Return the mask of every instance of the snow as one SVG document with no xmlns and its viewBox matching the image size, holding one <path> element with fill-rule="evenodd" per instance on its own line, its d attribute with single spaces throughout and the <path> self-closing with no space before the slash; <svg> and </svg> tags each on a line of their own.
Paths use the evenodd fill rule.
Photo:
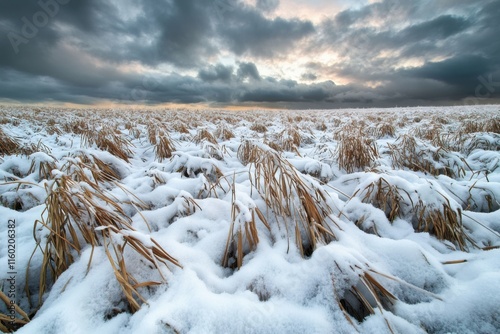
<svg viewBox="0 0 500 334">
<path fill-rule="evenodd" d="M 500 171 L 499 134 L 490 132 L 464 133 L 461 138 L 450 137 L 446 150 L 424 136 L 417 138 L 417 152 L 430 170 L 399 166 L 391 153 L 391 145 L 400 145 L 401 135 L 413 136 L 424 128 L 439 127 L 442 133 L 458 133 L 466 120 L 500 119 L 499 106 L 454 107 L 319 111 L 191 112 L 186 111 L 58 110 L 43 108 L 36 115 L 29 107 L 1 107 L 0 114 L 19 121 L 0 125 L 3 131 L 25 145 L 43 143 L 44 150 L 0 157 L 0 269 L 0 280 L 4 291 L 8 277 L 7 220 L 16 221 L 16 301 L 23 310 L 34 311 L 24 291 L 26 281 L 32 294 L 31 301 L 36 303 L 43 256 L 32 234 L 43 246 L 50 231 L 34 221 L 48 218 L 45 203 L 51 184 L 72 173 L 68 166 L 87 157 L 89 167 L 96 157 L 117 174 L 118 179 L 98 183 L 103 194 L 116 201 L 130 219 L 132 228 L 110 233 L 114 244 L 124 247 L 123 257 L 129 272 L 139 283 L 158 282 L 162 284 L 137 288 L 147 302 L 132 314 L 102 244 L 75 252 L 75 262 L 44 292 L 43 304 L 28 324 L 20 328 L 16 333 L 304 333 L 500 333 Z M 295 223 L 304 226 L 298 215 L 278 216 L 267 206 L 262 194 L 273 189 L 256 190 L 254 164 L 243 165 L 237 157 L 241 143 L 248 139 L 264 151 L 289 139 L 291 126 L 302 135 L 302 143 L 294 149 L 277 153 L 311 190 L 319 190 L 331 211 L 323 224 L 335 233 L 335 240 L 326 244 L 319 242 L 310 255 L 303 257 L 296 246 Z M 337 164 L 338 132 L 359 123 L 374 138 L 380 155 L 357 173 L 347 173 Z M 467 236 L 465 249 L 452 240 L 440 240 L 430 231 L 419 231 L 416 221 L 422 207 L 442 212 L 445 205 L 458 216 Z M 128 163 L 110 153 L 85 144 L 80 134 L 62 129 L 80 119 L 97 130 L 108 126 L 132 144 Z M 150 123 L 163 127 L 176 146 L 171 158 L 158 161 L 147 135 Z M 179 262 L 180 266 L 159 264 L 160 271 L 131 247 L 125 247 L 127 237 L 144 246 L 152 256 L 158 245 Z M 399 196 L 400 210 L 390 218 L 390 208 L 383 208 L 372 189 L 383 181 Z M 241 267 L 222 265 L 228 239 L 237 240 L 239 230 L 243 231 L 243 261 Z M 221 118 L 225 129 L 232 131 L 235 137 L 227 140 L 219 138 L 217 144 L 193 139 L 201 128 L 213 133 L 221 127 Z M 359 303 L 352 291 L 360 291 L 374 311 L 359 318 L 341 307 Z M 79 179 L 69 191 L 73 194 L 95 193 L 93 172 L 85 166 L 83 171 L 90 182 Z M 366 282 L 372 278 L 394 297 L 381 296 L 375 298 Z M 259 241 L 253 249 L 249 247 L 247 226 L 254 222 Z M 395 126 L 395 135 L 379 135 L 379 118 Z M 54 119 L 62 134 L 50 134 L 43 128 L 47 119 Z M 102 198 L 95 201 L 101 210 L 114 210 Z M 265 134 L 250 129 L 253 123 L 267 126 Z M 300 210 L 302 198 L 292 198 L 292 208 Z M 174 126 L 184 123 L 190 133 L 179 133 Z M 40 172 L 43 166 L 51 167 L 49 181 Z M 257 214 L 258 209 L 266 217 L 269 229 Z M 437 114 L 448 121 L 445 125 L 436 120 Z M 110 227 L 95 227 L 99 235 Z M 127 123 L 140 133 L 136 138 Z M 454 173 L 443 173 L 448 165 Z M 287 196 L 296 196 L 296 192 L 286 191 Z M 317 129 L 324 122 L 328 130 Z M 2 302 L 0 313 L 7 313 Z"/>
</svg>

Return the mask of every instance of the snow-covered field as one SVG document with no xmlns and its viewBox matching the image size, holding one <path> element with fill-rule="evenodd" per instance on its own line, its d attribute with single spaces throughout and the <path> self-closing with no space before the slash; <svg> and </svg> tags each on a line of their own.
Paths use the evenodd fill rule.
<svg viewBox="0 0 500 334">
<path fill-rule="evenodd" d="M 316 111 L 79 110 L 12 107 L 0 108 L 0 277 L 2 284 L 0 330 L 22 333 L 414 333 L 498 333 L 500 329 L 500 106 L 464 106 L 460 107 Z"/>
</svg>

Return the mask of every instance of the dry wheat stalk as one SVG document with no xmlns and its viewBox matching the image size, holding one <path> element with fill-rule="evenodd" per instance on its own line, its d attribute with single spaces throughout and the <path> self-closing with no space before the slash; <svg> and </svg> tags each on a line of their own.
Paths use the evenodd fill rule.
<svg viewBox="0 0 500 334">
<path fill-rule="evenodd" d="M 199 129 L 197 133 L 193 138 L 193 142 L 194 142 L 198 144 L 202 142 L 203 141 L 207 141 L 214 144 L 217 144 L 217 139 L 206 129 Z"/>
<path fill-rule="evenodd" d="M 363 169 L 372 165 L 374 161 L 378 156 L 378 151 L 376 143 L 374 141 L 364 137 L 360 129 L 356 130 L 350 131 L 345 131 L 340 134 L 340 140 L 336 152 L 339 167 L 350 173 Z"/>
<path fill-rule="evenodd" d="M 242 265 L 244 256 L 250 252 L 255 250 L 259 241 L 259 237 L 256 222 L 256 215 L 268 230 L 270 231 L 270 226 L 263 214 L 257 207 L 248 207 L 236 200 L 236 192 L 234 182 L 232 188 L 231 222 L 222 263 L 223 266 L 228 267 L 236 267 L 239 269 Z"/>
<path fill-rule="evenodd" d="M 166 265 L 170 263 L 180 266 L 178 262 L 166 252 L 157 242 L 152 239 L 150 244 L 143 244 L 142 239 L 135 237 L 136 230 L 131 226 L 131 221 L 115 198 L 107 194 L 98 184 L 103 181 L 111 182 L 100 177 L 90 179 L 84 169 L 89 167 L 81 162 L 75 162 L 66 164 L 65 169 L 69 174 L 60 173 L 52 182 L 46 184 L 47 197 L 45 210 L 40 220 L 36 221 L 34 227 L 34 236 L 37 241 L 37 247 L 43 252 L 43 258 L 39 280 L 39 291 L 38 302 L 40 306 L 44 293 L 73 262 L 86 244 L 93 248 L 104 244 L 109 258 L 109 241 L 110 233 L 122 234 L 126 243 L 120 247 L 114 246 L 118 267 L 112 262 L 117 278 L 123 289 L 132 311 L 137 311 L 137 303 L 144 299 L 139 295 L 130 293 L 129 283 L 135 288 L 153 285 L 147 282 L 137 283 L 127 272 L 123 256 L 123 249 L 127 244 L 156 267 L 161 274 L 159 263 Z M 44 229 L 48 230 L 45 238 L 40 238 L 37 232 Z M 30 277 L 28 265 L 27 277 Z M 99 175 L 98 171 L 93 175 Z"/>
<path fill-rule="evenodd" d="M 19 143 L 14 139 L 8 135 L 0 128 L 0 154 L 3 155 L 11 155 L 19 153 L 20 149 L 21 148 Z"/>
<path fill-rule="evenodd" d="M 230 139 L 235 137 L 235 134 L 228 128 L 227 124 L 223 123 L 220 123 L 217 127 L 216 131 L 214 132 L 214 136 L 224 141 L 226 141 Z"/>
<path fill-rule="evenodd" d="M 298 151 L 296 150 L 300 147 L 302 140 L 302 138 L 300 133 L 297 129 L 290 127 L 289 127 L 284 130 L 278 134 L 277 138 L 280 144 L 280 146 L 283 150 L 288 151 Z"/>
<path fill-rule="evenodd" d="M 245 141 L 239 149 L 238 156 L 243 162 L 252 163 L 254 170 L 251 174 L 251 180 L 252 184 L 266 203 L 267 207 L 272 211 L 278 224 L 282 223 L 289 236 L 293 236 L 303 256 L 309 256 L 319 244 L 326 244 L 335 239 L 335 235 L 328 221 L 332 211 L 327 202 L 328 195 L 321 189 L 305 179 L 303 175 L 292 165 L 281 157 L 274 151 L 263 145 L 258 145 Z"/>
<path fill-rule="evenodd" d="M 398 218 L 407 218 L 412 222 L 414 227 L 417 232 L 428 232 L 434 235 L 441 240 L 446 240 L 450 241 L 456 245 L 462 250 L 467 250 L 467 240 L 470 244 L 475 245 L 473 241 L 468 235 L 465 230 L 462 223 L 462 211 L 458 208 L 454 208 L 447 197 L 436 191 L 438 197 L 443 199 L 441 207 L 436 207 L 430 204 L 425 204 L 426 200 L 420 197 L 418 193 L 412 195 L 406 190 L 392 184 L 386 178 L 380 177 L 377 180 L 369 184 L 358 193 L 357 191 L 354 196 L 358 195 L 362 197 L 363 202 L 370 203 L 374 206 L 384 211 L 387 217 L 391 222 Z"/>
<path fill-rule="evenodd" d="M 414 136 L 404 135 L 395 140 L 394 144 L 387 143 L 391 155 L 393 167 L 401 169 L 408 168 L 411 170 L 424 172 L 435 176 L 444 174 L 450 177 L 459 177 L 465 174 L 465 164 L 463 159 L 441 147 L 435 148 L 417 140 Z"/>
<path fill-rule="evenodd" d="M 126 138 L 120 134 L 108 128 L 103 128 L 97 132 L 95 129 L 87 128 L 82 135 L 82 144 L 83 146 L 95 144 L 99 149 L 107 151 L 113 155 L 129 163 L 129 157 L 131 157 L 133 153 L 131 149 L 134 145 Z"/>
</svg>

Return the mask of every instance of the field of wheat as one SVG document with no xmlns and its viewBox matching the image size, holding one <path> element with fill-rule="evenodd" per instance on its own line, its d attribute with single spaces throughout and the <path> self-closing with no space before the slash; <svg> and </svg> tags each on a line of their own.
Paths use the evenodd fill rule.
<svg viewBox="0 0 500 334">
<path fill-rule="evenodd" d="M 0 108 L 0 321 L 0 331 L 24 333 L 369 333 L 494 333 L 500 329 L 500 108 L 496 106 L 336 110 L 279 111 L 75 109 L 5 106 Z M 9 242 L 15 243 L 15 269 L 9 268 Z M 15 239 L 9 234 L 8 221 L 15 225 Z"/>
</svg>

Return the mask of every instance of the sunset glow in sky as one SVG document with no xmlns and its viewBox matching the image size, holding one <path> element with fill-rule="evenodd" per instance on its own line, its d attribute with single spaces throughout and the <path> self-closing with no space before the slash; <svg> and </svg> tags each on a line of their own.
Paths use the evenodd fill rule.
<svg viewBox="0 0 500 334">
<path fill-rule="evenodd" d="M 326 108 L 456 104 L 498 102 L 500 97 L 500 2 L 493 0 L 388 0 L 378 1 L 314 0 L 310 1 L 288 0 L 43 0 L 38 1 L 1 1 L 0 9 L 0 103 L 39 103 L 173 105 L 228 107 Z"/>
</svg>

